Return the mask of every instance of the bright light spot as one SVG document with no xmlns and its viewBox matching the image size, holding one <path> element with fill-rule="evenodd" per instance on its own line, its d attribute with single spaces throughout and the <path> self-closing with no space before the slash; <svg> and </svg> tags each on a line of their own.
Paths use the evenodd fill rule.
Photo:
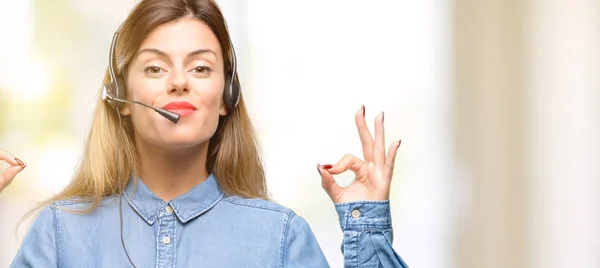
<svg viewBox="0 0 600 268">
<path fill-rule="evenodd" d="M 16 68 L 13 70 L 19 70 L 14 72 L 12 76 L 5 78 L 8 79 L 6 91 L 7 89 L 10 99 L 14 98 L 18 100 L 29 101 L 35 100 L 44 97 L 49 92 L 51 80 L 51 76 L 46 66 L 42 62 L 31 60 L 27 61 L 22 61 L 16 64 Z"/>
<path fill-rule="evenodd" d="M 10 27 L 0 27 L 0 36 L 10 37 L 8 41 L 0 43 L 0 79 L 0 90 L 12 100 L 19 100 L 30 101 L 44 96 L 49 91 L 50 81 L 50 75 L 47 67 L 37 60 L 32 58 L 33 18 L 33 5 L 32 1 L 12 1 L 9 8 L 0 8 L 0 17 L 3 22 L 10 23 Z M 1 2 L 0 6 L 7 6 L 10 4 Z"/>
</svg>

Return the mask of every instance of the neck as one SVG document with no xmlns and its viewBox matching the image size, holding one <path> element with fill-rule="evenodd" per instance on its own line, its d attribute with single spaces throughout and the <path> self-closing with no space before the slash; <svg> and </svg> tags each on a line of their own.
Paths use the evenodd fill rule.
<svg viewBox="0 0 600 268">
<path fill-rule="evenodd" d="M 206 159 L 208 148 L 208 141 L 194 147 L 182 149 L 170 150 L 141 142 L 137 143 L 137 150 L 140 161 L 139 177 L 151 191 L 166 202 L 167 202 L 183 194 L 205 180 L 209 175 L 206 169 Z"/>
</svg>

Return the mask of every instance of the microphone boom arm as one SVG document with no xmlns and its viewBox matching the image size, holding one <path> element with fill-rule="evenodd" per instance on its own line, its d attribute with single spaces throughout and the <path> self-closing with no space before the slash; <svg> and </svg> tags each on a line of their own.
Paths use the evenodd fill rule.
<svg viewBox="0 0 600 268">
<path fill-rule="evenodd" d="M 146 104 L 136 101 L 132 101 L 120 99 L 113 96 L 105 89 L 103 93 L 104 93 L 102 97 L 106 100 L 107 98 L 114 101 L 118 101 L 120 102 L 138 104 L 146 107 L 151 109 L 155 111 L 172 122 L 176 124 L 177 124 L 180 117 L 180 115 L 176 113 L 172 112 L 159 108 L 150 106 Z"/>
</svg>

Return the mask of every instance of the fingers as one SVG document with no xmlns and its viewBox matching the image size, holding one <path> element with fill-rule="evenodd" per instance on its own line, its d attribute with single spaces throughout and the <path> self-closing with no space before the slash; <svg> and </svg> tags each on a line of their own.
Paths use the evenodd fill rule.
<svg viewBox="0 0 600 268">
<path fill-rule="evenodd" d="M 11 183 L 18 173 L 26 167 L 26 164 L 22 161 L 20 159 L 16 158 L 10 154 L 0 150 L 0 159 L 5 161 L 12 166 L 8 168 L 2 173 L 2 177 L 0 179 L 0 192 L 7 186 Z"/>
<path fill-rule="evenodd" d="M 0 191 L 1 191 L 13 181 L 13 180 L 20 171 L 24 169 L 24 166 L 16 165 L 8 168 L 3 172 L 2 177 L 1 179 L 0 177 Z"/>
<path fill-rule="evenodd" d="M 364 162 L 355 156 L 350 154 L 346 154 L 337 164 L 333 165 L 321 165 L 317 164 L 317 168 L 320 175 L 322 179 L 322 186 L 329 196 L 334 202 L 338 202 L 343 192 L 344 188 L 339 186 L 333 177 L 333 175 L 339 174 L 344 172 L 348 170 L 352 170 L 353 172 L 357 173 L 361 170 L 364 165 Z"/>
<path fill-rule="evenodd" d="M 396 155 L 401 143 L 401 139 L 400 141 L 396 142 L 393 143 L 389 148 L 385 163 L 385 172 L 389 177 L 389 179 L 391 179 L 393 172 L 395 160 Z"/>
<path fill-rule="evenodd" d="M 350 154 L 346 154 L 335 165 L 327 165 L 321 166 L 326 169 L 327 169 L 328 173 L 329 173 L 334 175 L 342 173 L 348 170 L 350 170 L 356 173 L 358 173 L 364 165 L 364 163 L 362 160 L 355 156 Z"/>
<path fill-rule="evenodd" d="M 384 122 L 383 124 L 384 118 L 384 113 L 382 112 L 375 118 L 375 136 L 373 154 L 373 161 L 376 166 L 381 167 L 385 164 L 385 153 Z"/>
<path fill-rule="evenodd" d="M 322 187 L 333 201 L 336 202 L 341 194 L 343 188 L 339 186 L 331 174 L 326 170 L 325 171 L 323 166 L 317 164 L 317 169 L 322 179 Z"/>
<path fill-rule="evenodd" d="M 358 131 L 362 146 L 363 154 L 365 161 L 369 162 L 373 160 L 373 139 L 369 130 L 366 124 L 365 117 L 365 109 L 364 104 L 360 110 L 355 113 L 355 119 Z"/>
<path fill-rule="evenodd" d="M 16 158 L 9 154 L 5 152 L 0 150 L 0 160 L 3 160 L 7 162 L 11 165 L 13 166 L 17 165 L 21 165 L 22 161 L 20 164 L 17 160 L 15 160 Z"/>
</svg>

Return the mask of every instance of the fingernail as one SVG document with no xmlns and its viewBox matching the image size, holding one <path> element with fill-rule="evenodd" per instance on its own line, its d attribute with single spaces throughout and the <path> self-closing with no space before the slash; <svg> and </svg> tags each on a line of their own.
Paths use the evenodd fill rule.
<svg viewBox="0 0 600 268">
<path fill-rule="evenodd" d="M 319 174 L 319 176 L 323 177 L 322 176 L 320 169 L 319 170 L 320 164 L 316 164 L 317 170 Z"/>
<path fill-rule="evenodd" d="M 15 158 L 15 160 L 20 166 L 24 168 L 26 165 L 23 161 L 18 158 Z"/>
<path fill-rule="evenodd" d="M 333 166 L 329 164 L 325 164 L 327 165 L 323 165 L 322 168 L 325 169 L 331 169 Z"/>
<path fill-rule="evenodd" d="M 365 117 L 365 106 L 363 105 L 361 106 L 363 118 Z"/>
<path fill-rule="evenodd" d="M 400 147 L 402 140 L 400 140 L 399 139 L 398 144 L 397 146 Z"/>
<path fill-rule="evenodd" d="M 382 110 L 381 114 L 382 122 L 384 121 L 384 113 Z"/>
</svg>

